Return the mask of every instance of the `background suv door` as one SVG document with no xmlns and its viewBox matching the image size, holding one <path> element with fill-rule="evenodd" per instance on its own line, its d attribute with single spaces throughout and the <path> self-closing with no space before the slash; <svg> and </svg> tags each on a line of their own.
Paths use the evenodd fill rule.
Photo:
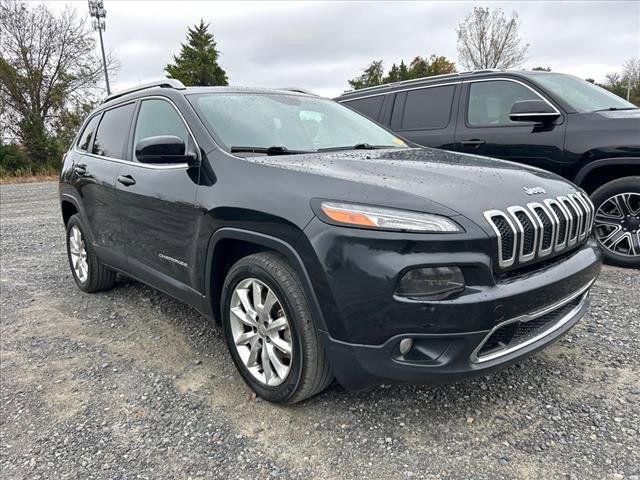
<svg viewBox="0 0 640 480">
<path fill-rule="evenodd" d="M 115 107 L 98 114 L 89 120 L 79 139 L 73 166 L 73 184 L 81 197 L 84 216 L 95 248 L 102 261 L 114 267 L 121 267 L 125 264 L 124 243 L 120 220 L 121 205 L 115 189 L 116 178 L 122 165 L 135 104 L 131 103 Z"/>
<path fill-rule="evenodd" d="M 174 105 L 163 97 L 153 97 L 140 100 L 129 148 L 130 161 L 125 164 L 120 172 L 117 187 L 125 205 L 123 227 L 127 241 L 127 252 L 130 270 L 133 275 L 172 294 L 179 296 L 185 285 L 194 285 L 192 278 L 195 262 L 194 253 L 199 213 L 195 204 L 199 168 L 189 168 L 186 163 L 172 164 L 140 164 L 135 157 L 135 144 L 145 138 L 162 135 L 174 135 L 180 137 L 187 144 L 194 145 L 194 140 L 181 116 Z"/>
<path fill-rule="evenodd" d="M 455 150 L 500 158 L 534 166 L 560 173 L 563 159 L 565 122 L 563 116 L 547 125 L 534 124 L 533 122 L 514 122 L 509 119 L 509 112 L 514 102 L 521 100 L 544 100 L 551 104 L 545 97 L 526 84 L 513 79 L 479 79 L 464 83 L 463 93 L 459 108 L 458 121 L 455 137 Z"/>
</svg>

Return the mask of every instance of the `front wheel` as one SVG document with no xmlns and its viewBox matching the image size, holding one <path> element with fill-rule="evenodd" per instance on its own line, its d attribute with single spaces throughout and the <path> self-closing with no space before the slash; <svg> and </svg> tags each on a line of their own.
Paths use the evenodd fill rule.
<svg viewBox="0 0 640 480">
<path fill-rule="evenodd" d="M 610 182 L 597 189 L 591 196 L 596 209 L 594 224 L 594 232 L 601 248 L 606 262 L 613 265 L 628 267 L 640 268 L 640 177 L 636 176 L 618 179 Z"/>
<path fill-rule="evenodd" d="M 230 270 L 225 280 L 222 295 L 222 320 L 224 333 L 232 358 L 244 380 L 260 397 L 275 403 L 295 403 L 316 394 L 326 388 L 333 378 L 298 276 L 284 258 L 274 253 L 257 253 L 241 259 Z"/>
</svg>

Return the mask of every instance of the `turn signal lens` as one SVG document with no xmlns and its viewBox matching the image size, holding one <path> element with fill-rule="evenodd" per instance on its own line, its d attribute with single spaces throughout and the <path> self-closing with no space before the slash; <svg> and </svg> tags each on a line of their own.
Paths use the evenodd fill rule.
<svg viewBox="0 0 640 480">
<path fill-rule="evenodd" d="M 326 216 L 333 221 L 345 225 L 392 230 L 397 230 L 417 232 L 461 232 L 462 228 L 450 219 L 437 215 L 378 207 L 331 202 L 321 202 L 321 209 Z"/>
<path fill-rule="evenodd" d="M 459 267 L 454 267 L 444 266 L 440 267 L 419 268 L 408 271 L 402 278 L 397 289 L 396 294 L 403 297 L 428 297 L 432 299 L 442 299 L 447 297 L 454 293 L 461 292 L 465 287 L 464 277 Z"/>
</svg>

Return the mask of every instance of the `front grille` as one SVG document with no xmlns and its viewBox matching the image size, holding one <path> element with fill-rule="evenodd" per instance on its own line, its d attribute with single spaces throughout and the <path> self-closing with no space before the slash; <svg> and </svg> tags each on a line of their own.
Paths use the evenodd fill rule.
<svg viewBox="0 0 640 480">
<path fill-rule="evenodd" d="M 530 317 L 523 320 L 517 320 L 506 322 L 494 329 L 482 343 L 479 349 L 474 353 L 473 360 L 479 362 L 489 360 L 516 350 L 534 342 L 554 331 L 571 318 L 570 314 L 580 306 L 581 302 L 586 298 L 582 293 L 568 302 L 549 312 L 539 316 Z"/>
<path fill-rule="evenodd" d="M 484 215 L 496 234 L 498 242 L 498 263 L 501 268 L 508 268 L 516 263 L 523 264 L 540 259 L 554 252 L 561 252 L 588 237 L 591 231 L 594 217 L 594 207 L 587 195 L 581 192 L 577 192 L 563 196 L 546 199 L 541 202 L 533 202 L 523 206 L 516 205 L 508 208 L 504 211 L 498 210 L 486 211 Z"/>
</svg>

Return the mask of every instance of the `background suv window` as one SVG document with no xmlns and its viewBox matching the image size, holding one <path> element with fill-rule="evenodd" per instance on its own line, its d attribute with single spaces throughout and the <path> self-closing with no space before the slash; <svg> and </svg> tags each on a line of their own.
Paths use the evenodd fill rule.
<svg viewBox="0 0 640 480">
<path fill-rule="evenodd" d="M 142 101 L 137 119 L 134 138 L 134 148 L 140 140 L 150 137 L 166 135 L 176 136 L 182 139 L 186 145 L 188 145 L 189 135 L 186 127 L 180 116 L 175 109 L 169 102 L 158 99 L 151 99 Z"/>
<path fill-rule="evenodd" d="M 509 119 L 509 113 L 514 102 L 524 100 L 539 100 L 542 98 L 528 88 L 518 83 L 507 81 L 496 80 L 496 81 L 470 83 L 467 122 L 470 126 L 498 126 L 522 124 L 522 122 L 514 122 Z"/>
<path fill-rule="evenodd" d="M 449 124 L 452 102 L 455 89 L 454 84 L 449 86 L 433 87 L 408 91 L 407 94 L 401 125 L 401 130 L 430 129 L 437 129 L 446 128 Z"/>
<path fill-rule="evenodd" d="M 344 103 L 344 105 L 357 111 L 363 115 L 376 121 L 380 111 L 383 103 L 384 97 L 383 95 L 349 101 Z"/>
<path fill-rule="evenodd" d="M 98 114 L 90 120 L 80 136 L 78 140 L 77 146 L 79 150 L 86 151 L 88 150 L 95 132 L 96 128 L 100 115 Z"/>
<path fill-rule="evenodd" d="M 104 114 L 96 132 L 96 137 L 93 146 L 92 153 L 98 155 L 119 159 L 124 159 L 125 145 L 127 139 L 134 107 L 133 103 L 107 110 Z"/>
</svg>

